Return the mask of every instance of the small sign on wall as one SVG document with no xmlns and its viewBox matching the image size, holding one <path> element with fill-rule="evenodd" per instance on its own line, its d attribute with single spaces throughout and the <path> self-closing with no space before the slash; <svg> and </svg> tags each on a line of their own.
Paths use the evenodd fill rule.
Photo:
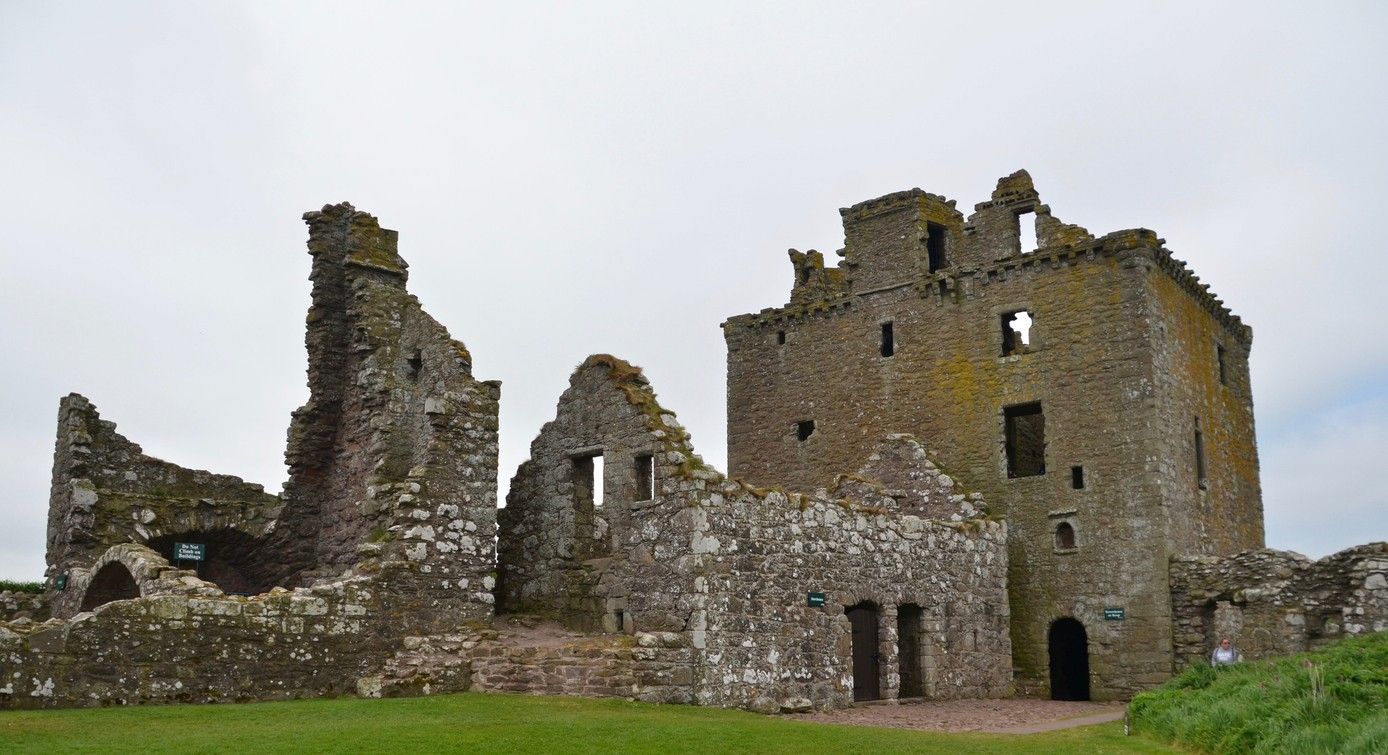
<svg viewBox="0 0 1388 755">
<path fill-rule="evenodd" d="M 1106 620 L 1125 620 L 1125 609 L 1121 607 L 1108 607 L 1103 610 L 1103 618 Z"/>
<path fill-rule="evenodd" d="M 826 605 L 826 594 L 822 592 L 807 592 L 807 605 L 810 607 L 822 607 Z"/>
<path fill-rule="evenodd" d="M 206 544 L 179 543 L 175 543 L 174 548 L 174 559 L 177 561 L 201 561 L 205 559 Z"/>
</svg>

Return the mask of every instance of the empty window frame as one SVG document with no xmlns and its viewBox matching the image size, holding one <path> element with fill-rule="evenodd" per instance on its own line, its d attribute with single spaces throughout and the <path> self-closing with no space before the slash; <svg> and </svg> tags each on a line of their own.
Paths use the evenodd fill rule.
<svg viewBox="0 0 1388 755">
<path fill-rule="evenodd" d="M 1033 320 L 1028 310 L 1018 310 L 1004 313 L 1000 316 L 1002 343 L 1001 352 L 1002 356 L 1024 353 L 1030 349 Z"/>
<path fill-rule="evenodd" d="M 786 333 L 783 329 L 777 332 L 776 341 L 778 346 L 786 344 Z"/>
<path fill-rule="evenodd" d="M 603 482 L 603 454 L 597 453 L 591 455 L 572 457 L 572 480 L 575 502 L 580 507 L 601 508 L 604 499 Z"/>
<path fill-rule="evenodd" d="M 1216 344 L 1216 357 L 1219 381 L 1223 385 L 1228 385 L 1227 372 L 1227 355 L 1225 347 L 1220 344 Z"/>
<path fill-rule="evenodd" d="M 1008 478 L 1044 475 L 1045 471 L 1044 453 L 1045 449 L 1044 418 L 1041 402 L 1033 402 L 1004 408 L 1005 448 Z"/>
<path fill-rule="evenodd" d="M 1084 469 L 1082 465 L 1071 466 L 1071 483 L 1073 489 L 1084 489 L 1085 485 Z"/>
<path fill-rule="evenodd" d="M 407 369 L 408 377 L 412 380 L 417 380 L 421 373 L 423 364 L 422 357 L 422 352 L 419 350 L 415 350 L 412 357 L 407 360 Z"/>
<path fill-rule="evenodd" d="M 655 485 L 655 470 L 653 454 L 642 454 L 635 457 L 635 478 L 636 486 L 635 501 L 648 501 L 654 497 Z"/>
<path fill-rule="evenodd" d="M 1195 468 L 1197 487 L 1202 490 L 1208 489 L 1209 484 L 1208 479 L 1204 440 L 1198 416 L 1194 424 L 1194 438 Z"/>
<path fill-rule="evenodd" d="M 945 226 L 932 222 L 927 222 L 927 237 L 926 241 L 929 271 L 934 272 L 944 269 L 947 265 L 946 256 L 946 248 L 947 230 Z"/>
<path fill-rule="evenodd" d="M 1056 527 L 1054 533 L 1054 546 L 1056 550 L 1072 550 L 1076 548 L 1075 541 L 1075 531 L 1072 525 L 1068 522 L 1060 522 Z"/>
<path fill-rule="evenodd" d="M 806 441 L 814 434 L 816 427 L 814 420 L 804 420 L 796 423 L 796 436 L 798 440 L 802 442 Z"/>
<path fill-rule="evenodd" d="M 881 334 L 879 350 L 882 357 L 892 357 L 895 352 L 893 322 L 885 322 L 880 325 Z"/>
<path fill-rule="evenodd" d="M 1036 213 L 1030 209 L 1016 213 L 1017 229 L 1019 242 L 1018 253 L 1027 254 L 1035 251 L 1039 248 L 1036 230 Z"/>
</svg>

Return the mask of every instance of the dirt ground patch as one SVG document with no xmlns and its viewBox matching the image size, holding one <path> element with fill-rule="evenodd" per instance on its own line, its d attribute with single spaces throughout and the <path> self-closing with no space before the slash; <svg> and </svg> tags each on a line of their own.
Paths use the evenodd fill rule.
<svg viewBox="0 0 1388 755">
<path fill-rule="evenodd" d="M 1095 723 L 1121 718 L 1125 707 L 1123 703 L 1072 702 L 1025 698 L 982 700 L 912 701 L 895 704 L 885 703 L 860 704 L 846 709 L 784 716 L 793 720 L 944 732 L 1032 733 Z"/>
</svg>

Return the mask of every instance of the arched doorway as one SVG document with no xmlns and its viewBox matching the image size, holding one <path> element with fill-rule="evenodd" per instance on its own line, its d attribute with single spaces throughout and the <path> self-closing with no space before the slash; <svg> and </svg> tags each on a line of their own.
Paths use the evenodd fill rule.
<svg viewBox="0 0 1388 755">
<path fill-rule="evenodd" d="M 79 611 L 90 611 L 99 606 L 113 601 L 131 599 L 141 597 L 137 583 L 125 565 L 114 560 L 98 570 L 89 583 L 80 607 Z"/>
<path fill-rule="evenodd" d="M 1089 668 L 1086 631 L 1082 623 L 1073 618 L 1065 617 L 1052 622 L 1049 632 L 1049 657 L 1051 697 L 1056 700 L 1090 700 Z"/>
<path fill-rule="evenodd" d="M 869 602 L 864 602 L 845 609 L 852 628 L 852 659 L 855 701 L 880 700 L 880 679 L 878 666 L 879 656 L 878 646 L 879 638 L 879 614 L 877 606 Z"/>
</svg>

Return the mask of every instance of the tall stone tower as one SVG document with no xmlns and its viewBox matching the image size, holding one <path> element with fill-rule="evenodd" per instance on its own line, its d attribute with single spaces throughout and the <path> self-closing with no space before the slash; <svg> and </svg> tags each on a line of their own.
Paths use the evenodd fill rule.
<svg viewBox="0 0 1388 755">
<path fill-rule="evenodd" d="M 728 350 L 728 438 L 730 474 L 756 484 L 814 490 L 863 465 L 876 442 L 889 433 L 912 433 L 926 442 L 930 455 L 967 488 L 982 491 L 1010 524 L 1010 593 L 1015 672 L 1019 689 L 1064 698 L 1118 698 L 1163 681 L 1174 671 L 1168 561 L 1174 554 L 1226 554 L 1263 545 L 1263 522 L 1248 363 L 1252 332 L 1146 229 L 1123 230 L 1100 237 L 1054 218 L 1023 170 L 1000 180 L 991 198 L 965 220 L 952 201 L 914 188 L 842 209 L 846 243 L 839 265 L 828 268 L 819 252 L 790 252 L 795 277 L 788 305 L 732 318 L 723 324 Z"/>
</svg>

